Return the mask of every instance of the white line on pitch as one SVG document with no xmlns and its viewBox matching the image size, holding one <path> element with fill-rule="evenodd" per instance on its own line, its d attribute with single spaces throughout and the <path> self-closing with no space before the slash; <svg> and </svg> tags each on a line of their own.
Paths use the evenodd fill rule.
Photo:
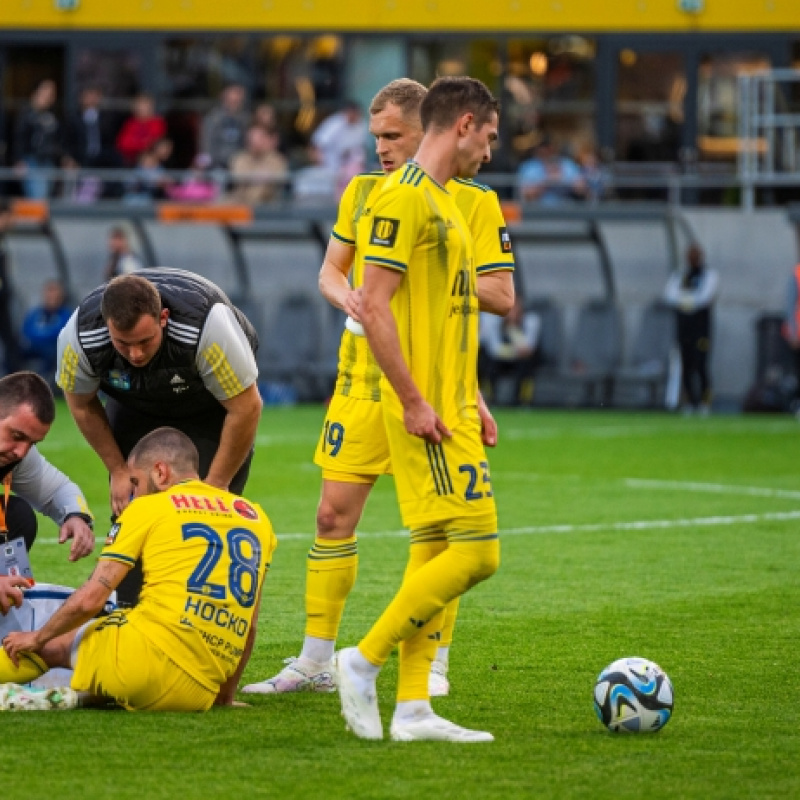
<svg viewBox="0 0 800 800">
<path fill-rule="evenodd" d="M 621 531 L 720 526 L 766 522 L 779 522 L 800 520 L 800 510 L 794 511 L 722 516 L 652 520 L 644 520 L 581 524 L 561 524 L 501 529 L 500 536 L 521 535 L 586 533 L 617 530 Z M 406 530 L 375 532 L 359 532 L 359 537 L 370 538 L 404 537 L 408 535 Z M 279 540 L 313 540 L 313 532 L 285 533 L 278 534 Z M 56 538 L 40 538 L 36 540 L 38 544 L 50 545 L 58 543 Z"/>
<path fill-rule="evenodd" d="M 741 486 L 728 484 L 658 480 L 634 479 L 630 478 L 624 481 L 628 487 L 642 489 L 671 490 L 693 492 L 727 494 L 768 497 L 773 498 L 800 499 L 800 491 L 785 490 L 760 487 Z"/>
</svg>

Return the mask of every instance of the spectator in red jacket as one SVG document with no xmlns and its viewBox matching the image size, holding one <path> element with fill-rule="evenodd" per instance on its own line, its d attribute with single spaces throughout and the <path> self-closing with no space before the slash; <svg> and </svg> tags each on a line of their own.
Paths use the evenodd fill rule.
<svg viewBox="0 0 800 800">
<path fill-rule="evenodd" d="M 133 105 L 133 115 L 126 120 L 121 129 L 117 138 L 117 148 L 127 166 L 135 166 L 141 154 L 153 147 L 154 144 L 166 136 L 166 124 L 163 118 L 155 113 L 154 100 L 150 95 L 140 94 L 135 99 Z"/>
</svg>

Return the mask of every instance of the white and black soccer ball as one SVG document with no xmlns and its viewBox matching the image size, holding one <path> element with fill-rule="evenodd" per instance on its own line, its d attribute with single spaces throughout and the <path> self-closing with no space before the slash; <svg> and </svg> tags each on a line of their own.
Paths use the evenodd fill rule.
<svg viewBox="0 0 800 800">
<path fill-rule="evenodd" d="M 630 657 L 617 660 L 604 669 L 597 678 L 594 690 L 594 707 L 600 721 L 612 732 L 629 732 L 633 733 L 656 732 L 662 729 L 673 715 L 674 693 L 670 679 L 658 665 L 644 658 Z"/>
</svg>

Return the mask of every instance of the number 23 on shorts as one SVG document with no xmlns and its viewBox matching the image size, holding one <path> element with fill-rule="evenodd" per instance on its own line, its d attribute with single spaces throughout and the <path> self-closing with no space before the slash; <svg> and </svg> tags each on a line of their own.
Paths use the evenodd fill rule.
<svg viewBox="0 0 800 800">
<path fill-rule="evenodd" d="M 493 493 L 491 486 L 491 479 L 489 473 L 489 466 L 487 461 L 480 461 L 477 467 L 470 464 L 461 465 L 459 468 L 459 473 L 466 473 L 468 480 L 468 484 L 465 493 L 465 499 L 469 501 L 492 497 Z"/>
</svg>

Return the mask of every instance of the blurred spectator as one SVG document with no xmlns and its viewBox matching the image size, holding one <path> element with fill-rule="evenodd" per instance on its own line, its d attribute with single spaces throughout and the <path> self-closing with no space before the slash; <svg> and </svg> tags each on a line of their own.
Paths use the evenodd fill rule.
<svg viewBox="0 0 800 800">
<path fill-rule="evenodd" d="M 6 235 L 13 223 L 10 203 L 7 199 L 0 197 L 0 340 L 3 346 L 4 370 L 6 375 L 21 370 L 21 357 L 19 344 L 12 320 L 14 301 L 14 293 L 10 278 L 10 265 L 5 240 Z"/>
<path fill-rule="evenodd" d="M 321 156 L 318 150 L 311 145 L 308 150 L 310 165 L 294 170 L 292 184 L 293 196 L 296 202 L 305 205 L 321 205 L 335 203 L 337 196 L 337 176 L 330 168 L 322 164 Z"/>
<path fill-rule="evenodd" d="M 368 127 L 359 105 L 352 101 L 348 101 L 342 110 L 325 119 L 312 134 L 311 143 L 319 152 L 322 164 L 330 169 L 338 178 L 343 172 L 348 160 L 360 159 L 363 164 L 368 133 Z"/>
<path fill-rule="evenodd" d="M 586 143 L 579 149 L 577 157 L 579 167 L 585 186 L 585 193 L 586 199 L 595 202 L 603 198 L 608 190 L 609 180 L 609 174 L 601 163 L 596 151 L 590 144 Z"/>
<path fill-rule="evenodd" d="M 62 127 L 54 111 L 56 96 L 56 83 L 52 80 L 42 80 L 31 95 L 30 103 L 20 114 L 17 120 L 15 131 L 15 158 L 23 177 L 23 188 L 26 197 L 34 199 L 46 199 L 50 192 L 50 182 L 41 171 L 58 167 L 64 152 Z"/>
<path fill-rule="evenodd" d="M 783 328 L 785 337 L 793 353 L 796 377 L 795 397 L 791 405 L 792 410 L 800 419 L 800 263 L 794 269 L 788 285 L 787 300 L 785 320 Z"/>
<path fill-rule="evenodd" d="M 157 200 L 164 200 L 168 195 L 168 191 L 173 184 L 173 180 L 168 175 L 164 165 L 171 155 L 172 151 L 172 142 L 167 139 L 162 139 L 140 154 L 136 168 L 132 177 L 127 184 L 124 198 L 125 202 L 132 204 L 145 204 Z"/>
<path fill-rule="evenodd" d="M 115 148 L 115 141 L 117 125 L 115 115 L 102 108 L 102 91 L 96 87 L 86 87 L 80 92 L 80 110 L 71 117 L 67 125 L 65 166 L 104 169 L 122 167 L 122 158 Z M 80 179 L 74 191 L 74 200 L 90 202 L 105 194 L 118 197 L 119 192 L 115 190 L 116 183 L 108 184 L 106 192 L 102 181 L 92 176 L 87 176 Z"/>
<path fill-rule="evenodd" d="M 511 309 L 505 317 L 484 313 L 480 316 L 480 342 L 479 369 L 481 384 L 487 399 L 497 403 L 500 398 L 498 392 L 500 378 L 513 378 L 512 406 L 530 403 L 533 396 L 533 379 L 538 360 L 538 346 L 541 324 L 539 315 L 531 311 L 525 312 L 522 298 L 518 295 Z"/>
<path fill-rule="evenodd" d="M 109 256 L 105 270 L 104 279 L 107 281 L 120 275 L 131 274 L 143 268 L 143 264 L 137 255 L 132 252 L 126 230 L 118 225 L 110 229 L 108 242 Z"/>
<path fill-rule="evenodd" d="M 518 179 L 522 200 L 530 202 L 537 202 L 543 205 L 557 205 L 571 200 L 586 198 L 587 187 L 579 166 L 571 159 L 560 154 L 551 139 L 545 135 L 535 149 L 534 156 L 520 164 Z"/>
<path fill-rule="evenodd" d="M 57 342 L 59 334 L 71 315 L 72 309 L 66 302 L 66 296 L 64 288 L 60 281 L 53 279 L 45 282 L 42 288 L 42 303 L 30 309 L 24 319 L 22 327 L 23 343 L 23 356 L 34 362 L 32 368 L 52 386 L 57 366 Z"/>
<path fill-rule="evenodd" d="M 239 84 L 230 84 L 222 92 L 219 105 L 212 109 L 202 120 L 199 155 L 208 157 L 212 168 L 227 168 L 232 156 L 244 147 L 249 114 L 245 111 L 245 88 Z"/>
<path fill-rule="evenodd" d="M 195 158 L 190 169 L 180 183 L 169 185 L 166 190 L 168 199 L 185 202 L 208 202 L 214 200 L 217 196 L 219 187 L 214 177 L 210 172 L 211 160 L 207 154 L 199 154 Z"/>
<path fill-rule="evenodd" d="M 687 251 L 687 268 L 673 273 L 667 284 L 664 295 L 665 302 L 676 310 L 678 343 L 680 350 L 682 369 L 682 379 L 686 402 L 683 413 L 690 414 L 697 412 L 707 415 L 710 411 L 712 389 L 708 372 L 708 361 L 711 347 L 712 307 L 717 295 L 719 280 L 717 271 L 706 268 L 703 250 L 696 244 L 691 244 Z"/>
<path fill-rule="evenodd" d="M 255 107 L 252 118 L 251 124 L 260 126 L 268 130 L 277 130 L 278 128 L 276 112 L 273 106 L 267 103 L 261 103 Z"/>
<path fill-rule="evenodd" d="M 235 179 L 232 194 L 234 200 L 250 205 L 255 205 L 272 201 L 283 195 L 285 181 L 288 176 L 288 163 L 284 156 L 278 152 L 278 136 L 274 130 L 267 130 L 257 125 L 251 125 L 247 133 L 247 148 L 233 156 L 230 165 L 231 174 Z"/>
<path fill-rule="evenodd" d="M 117 138 L 116 145 L 126 166 L 136 166 L 139 162 L 139 157 L 154 146 L 158 141 L 164 139 L 167 131 L 164 119 L 160 116 L 156 115 L 153 98 L 146 94 L 139 94 L 133 102 L 133 115 L 124 122 Z"/>
</svg>

